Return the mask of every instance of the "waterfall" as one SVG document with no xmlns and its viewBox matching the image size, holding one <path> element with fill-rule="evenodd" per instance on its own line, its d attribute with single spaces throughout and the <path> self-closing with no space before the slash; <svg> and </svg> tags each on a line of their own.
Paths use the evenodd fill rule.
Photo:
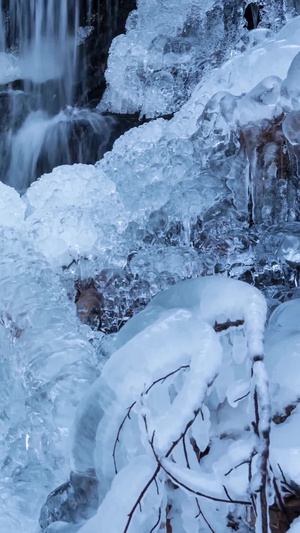
<svg viewBox="0 0 300 533">
<path fill-rule="evenodd" d="M 9 17 L 9 30 L 6 34 L 6 49 L 17 47 L 21 69 L 21 76 L 24 81 L 24 89 L 26 93 L 34 93 L 42 100 L 42 94 L 45 89 L 44 85 L 51 80 L 55 81 L 55 96 L 58 108 L 73 104 L 73 89 L 75 80 L 77 64 L 77 36 L 79 24 L 79 0 L 51 0 L 10 0 L 8 13 Z M 37 105 L 42 105 L 39 101 Z"/>
<path fill-rule="evenodd" d="M 0 125 L 0 180 L 14 187 L 21 193 L 44 172 L 48 172 L 58 165 L 78 162 L 93 163 L 102 156 L 113 122 L 110 118 L 103 117 L 99 112 L 76 108 L 76 102 L 83 101 L 87 85 L 86 76 L 88 60 L 85 56 L 86 50 L 84 43 L 85 37 L 93 31 L 95 9 L 100 11 L 101 2 L 92 0 L 7 0 L 0 0 L 0 52 L 15 56 L 19 66 L 20 80 L 10 85 L 0 87 L 0 96 L 6 105 L 5 118 Z"/>
<path fill-rule="evenodd" d="M 1 7 L 1 1 L 0 3 L 0 53 L 6 52 L 5 51 L 5 29 L 3 13 Z"/>
</svg>

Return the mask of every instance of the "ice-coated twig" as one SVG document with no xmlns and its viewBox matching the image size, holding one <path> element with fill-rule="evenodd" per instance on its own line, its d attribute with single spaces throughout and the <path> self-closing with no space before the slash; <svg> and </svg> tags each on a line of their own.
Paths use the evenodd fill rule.
<svg viewBox="0 0 300 533">
<path fill-rule="evenodd" d="M 219 502 L 226 503 L 231 504 L 229 503 L 234 503 L 240 505 L 247 505 L 245 506 L 252 505 L 250 501 L 241 500 L 227 499 L 218 497 L 205 493 L 193 489 L 179 480 L 170 472 L 168 470 L 166 467 L 159 462 L 159 464 L 161 464 L 161 467 L 168 476 L 175 484 L 189 492 L 197 496 L 205 498 L 209 500 Z M 158 457 L 157 456 L 157 461 L 159 461 Z"/>
<path fill-rule="evenodd" d="M 148 394 L 153 387 L 157 384 L 160 383 L 164 383 L 165 380 L 170 377 L 183 370 L 190 368 L 190 365 L 184 365 L 160 378 L 156 380 L 145 390 L 144 394 Z"/>
<path fill-rule="evenodd" d="M 271 490 L 269 471 L 269 465 L 270 430 L 271 426 L 271 409 L 267 375 L 263 359 L 263 354 L 253 356 L 252 371 L 253 395 L 255 418 L 254 429 L 258 438 L 257 455 L 257 467 L 256 482 L 252 491 L 253 499 L 255 502 L 254 510 L 256 515 L 256 533 L 269 533 L 270 529 L 269 520 L 269 510 L 268 497 Z M 250 488 L 253 482 L 253 478 L 250 486 Z"/>
<path fill-rule="evenodd" d="M 247 459 L 243 461 L 237 465 L 233 467 L 228 471 L 223 475 L 226 476 L 227 476 L 234 470 L 245 464 L 249 464 L 250 460 L 251 459 Z"/>
<path fill-rule="evenodd" d="M 170 472 L 167 469 L 162 463 L 158 456 L 156 451 L 154 445 L 155 432 L 153 432 L 152 437 L 148 436 L 148 441 L 158 465 L 168 476 L 175 484 L 196 495 L 196 496 L 200 496 L 210 500 L 226 503 L 234 503 L 244 505 L 251 505 L 251 502 L 247 501 L 243 501 L 230 499 L 226 499 L 203 493 L 195 490 L 181 482 Z M 172 447 L 170 448 L 164 458 L 168 458 L 174 449 L 192 425 L 197 417 L 201 409 L 197 409 L 194 413 L 194 417 L 188 423 L 185 428 L 183 432 L 177 440 L 173 442 Z M 146 415 L 143 415 L 145 426 L 146 432 L 148 426 L 147 422 Z"/>
<path fill-rule="evenodd" d="M 162 467 L 158 462 L 156 469 L 153 474 L 142 490 L 138 498 L 134 504 L 129 514 L 128 515 L 128 519 L 124 531 L 126 533 L 128 530 L 133 517 L 134 513 L 141 502 L 145 494 L 151 485 L 155 480 L 158 474 Z M 166 457 L 169 457 L 175 448 L 182 438 L 182 434 L 177 440 L 173 442 L 166 455 Z M 199 412 L 199 410 L 194 415 L 193 419 L 188 423 L 184 435 L 187 432 L 196 418 Z M 143 415 L 144 425 L 145 423 L 146 432 L 148 431 L 148 427 L 147 420 L 145 415 Z M 154 438 L 154 435 L 151 437 Z M 151 442 L 150 445 L 151 447 Z"/>
<path fill-rule="evenodd" d="M 291 523 L 291 521 L 288 515 L 286 507 L 278 486 L 277 480 L 275 476 L 271 465 L 270 464 L 270 469 L 272 473 L 273 477 L 273 484 L 275 495 L 276 500 L 278 507 L 284 516 L 286 522 L 289 526 Z"/>
<path fill-rule="evenodd" d="M 213 529 L 206 518 L 201 509 L 199 501 L 197 497 L 195 499 L 198 510 L 198 514 L 194 517 L 197 518 L 201 515 L 203 519 L 209 528 L 212 533 L 215 533 Z M 188 456 L 186 445 L 186 435 L 183 435 L 182 441 L 183 445 L 184 452 L 186 464 L 187 468 L 190 469 L 190 465 L 189 461 Z"/>
<path fill-rule="evenodd" d="M 236 403 L 244 399 L 250 395 L 250 391 L 247 392 L 247 393 L 240 397 L 234 400 L 234 403 Z"/>
<path fill-rule="evenodd" d="M 130 419 L 130 415 L 133 408 L 136 405 L 137 401 L 134 401 L 128 409 L 126 414 L 122 420 L 121 424 L 120 424 L 114 444 L 113 449 L 113 453 L 112 453 L 114 465 L 115 473 L 117 474 L 118 472 L 116 460 L 116 451 L 117 445 L 119 441 L 120 434 L 125 423 L 127 419 Z M 191 366 L 189 365 L 184 365 L 160 378 L 156 380 L 147 388 L 143 394 L 148 394 L 153 387 L 157 384 L 160 383 L 164 383 L 165 380 L 174 375 L 182 370 L 186 370 Z"/>
<path fill-rule="evenodd" d="M 182 439 L 183 449 L 186 463 L 187 467 L 187 468 L 191 468 L 190 467 L 188 456 L 186 445 L 186 436 L 184 435 Z"/>
<path fill-rule="evenodd" d="M 116 450 L 117 444 L 119 441 L 120 434 L 127 418 L 130 419 L 130 414 L 133 407 L 135 406 L 136 402 L 135 400 L 127 410 L 127 412 L 122 421 L 119 427 L 118 431 L 114 444 L 113 448 L 113 452 L 112 457 L 113 455 L 114 467 L 116 475 L 118 473 L 116 461 Z"/>
</svg>

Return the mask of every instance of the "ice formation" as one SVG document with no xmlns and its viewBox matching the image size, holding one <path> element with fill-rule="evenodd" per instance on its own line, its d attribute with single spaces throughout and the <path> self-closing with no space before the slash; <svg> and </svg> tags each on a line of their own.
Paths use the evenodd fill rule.
<svg viewBox="0 0 300 533">
<path fill-rule="evenodd" d="M 107 74 L 108 89 L 101 106 L 153 117 L 177 112 L 170 121 L 161 117 L 125 133 L 97 165 L 62 166 L 40 177 L 22 197 L 7 185 L 1 185 L 0 216 L 0 332 L 2 348 L 0 364 L 1 500 L 0 528 L 7 533 L 36 531 L 39 510 L 51 491 L 69 479 L 71 447 L 73 475 L 99 476 L 101 504 L 97 515 L 81 527 L 82 532 L 94 532 L 99 522 L 117 533 L 157 462 L 147 439 L 155 429 L 154 450 L 162 456 L 189 421 L 188 416 L 203 405 L 186 443 L 191 472 L 187 472 L 183 447 L 174 450 L 175 466 L 167 456 L 161 465 L 172 475 L 202 491 L 204 481 L 211 495 L 222 495 L 227 500 L 216 507 L 203 499 L 200 513 L 195 497 L 170 488 L 166 501 L 163 475 L 157 479 L 159 491 L 152 485 L 139 512 L 133 514 L 131 531 L 148 533 L 157 521 L 159 506 L 164 520 L 168 505 L 174 533 L 207 531 L 206 519 L 218 533 L 224 533 L 230 512 L 234 526 L 243 528 L 247 507 L 228 503 L 222 484 L 235 501 L 248 500 L 248 462 L 258 438 L 249 429 L 254 418 L 253 405 L 249 399 L 250 368 L 255 356 L 262 356 L 262 339 L 266 308 L 262 295 L 254 288 L 229 279 L 236 276 L 264 287 L 270 310 L 288 297 L 293 281 L 297 281 L 300 253 L 297 172 L 299 149 L 298 68 L 300 49 L 300 17 L 291 19 L 281 30 L 259 28 L 247 33 L 242 24 L 244 2 L 236 2 L 237 39 L 221 25 L 220 2 L 170 2 L 141 0 L 127 22 L 127 33 L 112 44 Z M 277 307 L 266 330 L 266 364 L 272 400 L 271 461 L 277 479 L 281 479 L 280 465 L 290 483 L 299 484 L 298 438 L 299 416 L 297 380 L 299 332 L 297 299 Z M 104 299 L 104 329 L 114 332 L 135 313 L 116 337 L 93 331 L 79 322 L 74 305 L 74 281 L 93 278 Z M 0 39 L 0 80 L 17 77 L 13 56 L 4 55 Z M 111 456 L 118 428 L 129 406 L 136 401 L 116 449 L 116 466 Z M 261 14 L 279 25 L 290 17 L 278 1 L 276 11 Z M 47 528 L 47 532 L 75 530 L 79 527 L 59 520 Z M 266 375 L 259 359 L 253 375 L 266 392 Z M 26 158 L 30 170 L 34 166 L 25 148 L 13 173 L 21 173 Z M 213 327 L 218 323 L 245 321 L 220 334 Z M 255 492 L 259 483 L 259 462 L 253 461 L 255 475 L 250 488 Z M 268 404 L 261 414 L 261 435 L 268 424 Z M 34 144 L 40 145 L 49 125 L 42 124 Z M 148 391 L 151 384 L 181 367 L 180 371 Z M 104 355 L 114 352 L 98 379 Z M 175 284 L 181 280 L 210 274 L 224 274 Z M 154 295 L 165 289 L 169 289 L 138 314 Z M 198 69 L 211 47 L 211 62 Z M 193 442 L 204 452 L 199 465 Z M 121 512 L 111 513 L 117 499 Z M 218 47 L 227 39 L 221 58 Z M 204 45 L 201 39 L 204 31 L 208 36 Z M 195 480 L 201 470 L 203 478 Z"/>
<path fill-rule="evenodd" d="M 110 524 L 111 532 L 128 531 L 147 531 L 155 521 L 160 508 L 163 517 L 168 503 L 173 506 L 173 490 L 165 485 L 165 472 L 172 481 L 200 495 L 199 506 L 210 516 L 209 521 L 214 531 L 227 531 L 225 518 L 232 502 L 249 505 L 247 467 L 240 472 L 235 468 L 239 463 L 233 449 L 238 439 L 242 462 L 251 455 L 251 445 L 260 454 L 255 435 L 250 432 L 252 411 L 247 399 L 250 385 L 250 371 L 248 355 L 252 361 L 253 389 L 263 391 L 260 417 L 261 431 L 266 433 L 269 421 L 264 419 L 264 410 L 269 403 L 262 362 L 255 359 L 263 354 L 262 340 L 266 315 L 266 303 L 259 291 L 251 286 L 222 277 L 207 277 L 200 279 L 188 280 L 158 295 L 147 308 L 124 326 L 121 337 L 121 347 L 114 352 L 78 410 L 74 437 L 73 470 L 86 473 L 95 467 L 100 481 L 100 498 L 104 498 L 96 514 L 80 531 L 90 533 L 102 524 Z M 175 507 L 172 514 L 176 519 L 175 531 L 191 531 L 205 525 L 196 513 L 197 498 L 192 493 L 192 500 L 195 510 L 191 513 L 189 526 L 184 526 L 183 517 L 192 501 L 183 499 L 179 510 Z M 214 321 L 226 323 L 226 318 L 233 325 L 238 318 L 245 322 L 245 336 L 240 328 L 235 332 L 219 336 L 213 327 Z M 209 455 L 198 463 L 191 443 L 199 441 L 205 448 L 209 445 Z M 221 516 L 212 519 L 214 502 L 211 507 L 205 495 L 220 502 Z M 235 383 L 243 379 L 247 383 L 248 393 L 239 398 Z M 122 507 L 114 520 L 111 516 L 111 504 L 117 499 L 122 501 Z M 136 477 L 141 478 L 132 491 L 124 491 L 124 482 Z M 225 401 L 233 387 L 237 396 L 231 406 Z M 236 349 L 243 350 L 243 358 L 238 362 L 231 360 Z M 222 428 L 213 414 L 218 404 L 221 410 Z M 183 452 L 180 443 L 185 432 L 187 437 Z M 219 431 L 223 436 L 223 447 L 218 440 Z M 142 513 L 135 507 L 138 500 L 142 506 Z M 153 476 L 156 471 L 157 491 Z M 91 429 L 98 425 L 97 432 L 93 433 Z M 260 474 L 254 470 L 253 479 Z M 172 450 L 172 462 L 168 458 Z"/>
<path fill-rule="evenodd" d="M 137 10 L 132 12 L 127 21 L 126 35 L 121 35 L 115 39 L 111 48 L 106 75 L 108 87 L 100 105 L 100 109 L 108 109 L 123 113 L 132 113 L 138 111 L 143 115 L 150 117 L 166 115 L 178 110 L 191 95 L 192 91 L 208 69 L 220 66 L 225 59 L 245 49 L 245 42 L 249 41 L 254 43 L 272 32 L 289 19 L 290 12 L 295 13 L 291 1 L 288 5 L 280 0 L 274 4 L 271 0 L 263 1 L 263 10 L 259 13 L 269 30 L 261 28 L 255 33 L 247 34 L 244 12 L 248 2 L 233 0 L 216 1 L 212 0 L 188 0 L 179 3 L 175 0 L 139 0 Z M 280 60 L 276 65 L 280 69 Z"/>
</svg>

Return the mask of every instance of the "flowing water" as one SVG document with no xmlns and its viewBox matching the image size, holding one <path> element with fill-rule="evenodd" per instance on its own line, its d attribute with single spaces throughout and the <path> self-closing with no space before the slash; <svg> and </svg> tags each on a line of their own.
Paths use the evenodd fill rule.
<svg viewBox="0 0 300 533">
<path fill-rule="evenodd" d="M 0 15 L 0 53 L 12 53 L 18 63 L 20 79 L 9 86 L 2 86 L 0 96 L 6 111 L 6 117 L 1 126 L 2 132 L 0 144 L 0 179 L 22 192 L 41 174 L 60 164 L 78 162 L 93 163 L 103 155 L 112 120 L 95 111 L 74 109 L 77 99 L 86 91 L 86 73 L 83 42 L 92 30 L 91 26 L 93 2 L 76 0 L 10 0 L 9 4 L 2 0 Z"/>
</svg>

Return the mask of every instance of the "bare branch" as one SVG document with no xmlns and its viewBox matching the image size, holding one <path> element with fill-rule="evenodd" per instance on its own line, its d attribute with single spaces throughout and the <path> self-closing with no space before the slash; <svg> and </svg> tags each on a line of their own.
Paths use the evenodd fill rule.
<svg viewBox="0 0 300 533">
<path fill-rule="evenodd" d="M 154 526 L 152 528 L 149 533 L 153 533 L 158 525 L 160 524 L 161 518 L 161 508 L 159 508 L 159 512 L 158 519 Z"/>
<path fill-rule="evenodd" d="M 246 394 L 234 400 L 234 404 L 235 403 L 242 400 L 243 399 L 244 399 L 248 396 L 250 395 L 250 391 L 249 390 Z"/>
<path fill-rule="evenodd" d="M 184 454 L 187 467 L 187 468 L 191 468 L 190 467 L 188 456 L 186 445 L 186 437 L 184 434 L 182 438 L 183 448 Z"/>
<path fill-rule="evenodd" d="M 124 530 L 124 533 L 126 533 L 128 530 L 133 517 L 135 511 L 140 504 L 143 497 L 152 483 L 155 479 L 157 475 L 160 470 L 160 466 L 159 464 L 151 477 L 141 492 L 138 498 L 133 507 L 128 515 L 128 519 Z"/>
<path fill-rule="evenodd" d="M 227 472 L 223 475 L 227 476 L 234 470 L 241 466 L 245 464 L 249 464 L 250 460 L 251 459 L 248 459 L 243 461 L 237 465 L 233 467 Z"/>
<path fill-rule="evenodd" d="M 227 503 L 234 503 L 244 505 L 251 505 L 251 502 L 236 500 L 229 499 L 227 500 L 203 493 L 195 490 L 181 482 L 172 474 L 168 470 L 161 462 L 154 447 L 154 441 L 153 437 L 148 439 L 148 440 L 156 460 L 161 469 L 167 474 L 169 478 L 173 480 L 175 484 L 198 496 L 200 496 L 210 500 Z M 173 450 L 174 448 L 187 432 L 195 420 L 201 409 L 198 409 L 194 414 L 194 418 L 188 422 L 184 431 L 181 435 L 177 440 L 178 441 L 173 442 L 172 446 L 168 452 L 165 457 L 167 457 L 171 454 L 171 448 Z"/>
<path fill-rule="evenodd" d="M 116 438 L 114 443 L 112 456 L 113 456 L 114 467 L 116 475 L 118 473 L 116 461 L 116 451 L 117 445 L 119 441 L 120 434 L 125 423 L 127 419 L 130 419 L 131 410 L 132 410 L 135 405 L 136 405 L 137 401 L 136 401 L 132 403 L 132 404 L 128 409 L 126 414 L 123 419 L 119 427 Z M 153 382 L 143 394 L 148 394 L 151 389 L 155 385 L 159 383 L 164 383 L 165 380 L 175 374 L 182 370 L 188 369 L 190 365 L 184 365 Z"/>
<path fill-rule="evenodd" d="M 202 516 L 203 519 L 212 533 L 216 533 L 215 532 L 206 518 L 201 509 L 198 499 L 196 497 L 196 502 L 198 509 L 198 514 L 194 517 L 197 518 L 200 516 Z"/>
<path fill-rule="evenodd" d="M 224 331 L 230 328 L 231 327 L 238 327 L 244 325 L 244 320 L 240 319 L 233 321 L 227 320 L 227 321 L 223 323 L 217 323 L 216 321 L 213 327 L 214 329 L 217 333 L 220 332 Z"/>
<path fill-rule="evenodd" d="M 177 369 L 158 379 L 153 382 L 144 393 L 144 394 L 148 394 L 153 387 L 157 384 L 160 383 L 164 383 L 165 380 L 175 374 L 182 370 L 190 368 L 190 365 L 183 365 Z"/>
<path fill-rule="evenodd" d="M 116 475 L 118 473 L 116 461 L 116 450 L 117 444 L 119 441 L 119 437 L 122 429 L 124 425 L 127 418 L 130 419 L 130 415 L 132 408 L 136 405 L 136 401 L 131 404 L 131 405 L 127 410 L 127 412 L 122 421 L 119 427 L 116 438 L 114 444 L 113 451 L 113 455 L 112 453 L 114 464 L 115 471 Z"/>
</svg>

